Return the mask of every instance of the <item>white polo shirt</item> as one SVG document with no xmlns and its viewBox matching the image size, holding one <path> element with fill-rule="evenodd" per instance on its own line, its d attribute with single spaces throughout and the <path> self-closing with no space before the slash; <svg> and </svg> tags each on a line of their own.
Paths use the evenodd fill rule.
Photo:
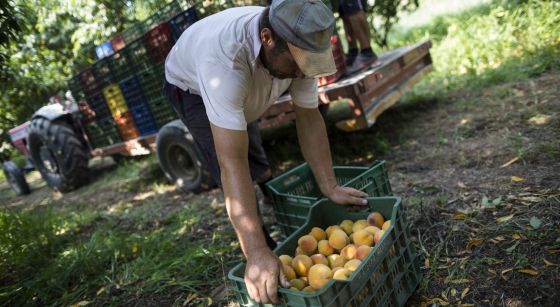
<svg viewBox="0 0 560 307">
<path fill-rule="evenodd" d="M 315 78 L 295 79 L 280 79 L 272 77 L 260 61 L 258 56 L 261 46 L 259 35 L 259 18 L 264 7 L 240 7 L 226 10 L 203 19 L 190 26 L 181 36 L 167 57 L 165 65 L 166 81 L 182 89 L 201 96 L 205 105 L 207 115 L 210 122 L 219 127 L 235 130 L 246 130 L 247 123 L 257 120 L 274 102 L 282 94 L 288 89 L 295 104 L 304 108 L 315 108 L 318 104 L 317 82 Z"/>
</svg>

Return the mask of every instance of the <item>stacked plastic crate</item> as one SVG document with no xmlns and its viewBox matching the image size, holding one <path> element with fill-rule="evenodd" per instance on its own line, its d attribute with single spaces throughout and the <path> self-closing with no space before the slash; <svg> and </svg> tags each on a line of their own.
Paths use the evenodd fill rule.
<svg viewBox="0 0 560 307">
<path fill-rule="evenodd" d="M 198 15 L 195 7 L 192 7 L 175 16 L 169 20 L 169 24 L 171 28 L 173 38 L 176 42 L 184 31 L 198 20 Z"/>
<path fill-rule="evenodd" d="M 140 135 L 141 136 L 149 135 L 157 132 L 156 122 L 155 122 L 148 104 L 141 87 L 137 76 L 134 75 L 124 80 L 119 83 L 121 91 L 128 106 L 137 128 Z"/>
<path fill-rule="evenodd" d="M 338 225 L 344 220 L 354 221 L 367 218 L 371 212 L 379 212 L 391 223 L 381 238 L 361 261 L 356 270 L 345 280 L 331 280 L 321 288 L 308 292 L 279 288 L 278 293 L 285 306 L 404 306 L 421 281 L 421 273 L 415 247 L 406 218 L 406 214 L 400 198 L 393 195 L 384 161 L 377 161 L 369 167 L 335 167 L 334 172 L 338 185 L 355 188 L 368 193 L 367 205 L 358 211 L 353 211 L 344 206 L 338 205 L 323 197 L 308 165 L 303 164 L 272 180 L 267 186 L 274 196 L 274 209 L 277 217 L 290 227 L 284 228 L 288 237 L 273 251 L 277 255 L 292 255 L 298 246 L 298 239 L 309 233 L 314 226 L 324 229 L 332 225 Z M 228 277 L 241 305 L 258 305 L 249 298 L 249 293 L 244 280 L 245 264 L 241 263 L 229 271 Z M 280 209 L 284 214 L 278 215 Z"/>
<path fill-rule="evenodd" d="M 157 65 L 149 69 L 144 70 L 136 74 L 140 83 L 146 100 L 148 104 L 157 127 L 159 129 L 167 123 L 177 118 L 176 114 L 167 101 L 162 92 L 162 89 L 164 77 L 164 69 L 163 65 Z"/>
</svg>

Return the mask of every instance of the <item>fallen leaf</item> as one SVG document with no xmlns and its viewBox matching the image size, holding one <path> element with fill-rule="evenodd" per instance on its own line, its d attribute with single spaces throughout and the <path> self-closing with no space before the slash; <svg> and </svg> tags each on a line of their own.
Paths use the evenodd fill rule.
<svg viewBox="0 0 560 307">
<path fill-rule="evenodd" d="M 501 241 L 505 241 L 506 239 L 506 238 L 502 236 L 498 236 L 489 240 L 491 243 L 496 244 L 500 243 Z"/>
<path fill-rule="evenodd" d="M 488 206 L 489 204 L 488 197 L 484 196 L 483 197 L 481 201 L 482 206 Z"/>
<path fill-rule="evenodd" d="M 467 187 L 462 181 L 458 181 L 457 186 L 461 188 L 467 188 Z"/>
<path fill-rule="evenodd" d="M 517 240 L 521 239 L 521 235 L 518 233 L 516 232 L 512 234 L 512 238 L 516 240 Z"/>
<path fill-rule="evenodd" d="M 518 269 L 517 272 L 519 272 L 527 274 L 534 276 L 536 276 L 540 274 L 538 271 L 531 269 Z"/>
<path fill-rule="evenodd" d="M 501 275 L 503 275 L 510 272 L 514 270 L 513 268 L 508 268 L 510 269 L 506 269 L 501 272 Z"/>
<path fill-rule="evenodd" d="M 473 307 L 476 305 L 472 304 L 468 303 L 470 304 L 460 304 L 457 306 L 462 307 Z"/>
<path fill-rule="evenodd" d="M 553 254 L 560 253 L 560 248 L 556 247 L 554 248 L 546 248 L 545 250 L 549 253 Z"/>
<path fill-rule="evenodd" d="M 545 266 L 558 266 L 560 265 L 551 262 L 546 259 L 543 258 L 543 260 L 545 264 Z"/>
<path fill-rule="evenodd" d="M 543 125 L 547 123 L 551 117 L 550 115 L 539 114 L 539 115 L 534 116 L 529 119 L 528 122 L 535 125 Z"/>
<path fill-rule="evenodd" d="M 470 291 L 470 287 L 469 289 L 468 287 L 464 289 L 461 294 L 461 299 L 465 299 L 464 298 L 468 293 Z"/>
<path fill-rule="evenodd" d="M 451 304 L 450 303 L 446 301 L 439 298 L 433 298 L 431 301 L 432 304 L 438 304 L 443 306 L 447 306 Z"/>
<path fill-rule="evenodd" d="M 525 181 L 526 179 L 519 177 L 515 176 L 511 176 L 511 180 L 515 182 Z"/>
<path fill-rule="evenodd" d="M 458 220 L 463 220 L 467 217 L 466 216 L 465 214 L 460 212 L 456 212 L 453 217 L 453 219 Z"/>
<path fill-rule="evenodd" d="M 538 202 L 542 202 L 542 199 L 538 197 L 532 196 L 528 196 L 526 197 L 522 197 L 519 199 L 523 201 L 536 202 L 534 203 Z"/>
<path fill-rule="evenodd" d="M 514 163 L 519 160 L 519 157 L 516 157 L 514 158 L 500 166 L 500 168 L 504 168 Z"/>
<path fill-rule="evenodd" d="M 541 220 L 538 218 L 534 216 L 530 219 L 530 225 L 535 229 L 539 229 L 542 224 Z"/>
<path fill-rule="evenodd" d="M 430 262 L 429 258 L 425 258 L 425 267 L 430 268 Z"/>
<path fill-rule="evenodd" d="M 500 223 L 505 222 L 513 218 L 514 216 L 514 214 L 509 214 L 511 215 L 504 216 L 496 219 L 497 222 Z"/>
<path fill-rule="evenodd" d="M 138 243 L 134 242 L 136 243 L 133 244 L 132 251 L 134 254 L 138 253 L 139 249 L 139 247 Z"/>
<path fill-rule="evenodd" d="M 84 301 L 86 300 L 82 301 L 81 301 L 75 304 L 69 306 L 74 307 L 85 306 L 91 303 L 90 301 Z"/>
<path fill-rule="evenodd" d="M 509 253 L 510 253 L 514 251 L 516 247 L 520 244 L 521 241 L 516 241 L 512 246 L 504 250 Z"/>
<path fill-rule="evenodd" d="M 450 293 L 452 297 L 456 297 L 457 293 L 457 290 L 454 288 L 452 288 L 450 292 Z"/>
<path fill-rule="evenodd" d="M 483 239 L 471 239 L 466 246 L 466 249 L 470 251 L 471 251 L 477 246 L 481 245 L 485 240 Z"/>
<path fill-rule="evenodd" d="M 105 287 L 101 287 L 97 292 L 96 295 L 99 296 L 101 294 L 105 291 Z"/>
<path fill-rule="evenodd" d="M 493 205 L 496 206 L 500 205 L 501 203 L 502 197 L 497 197 L 499 198 L 495 198 L 492 202 Z"/>
</svg>

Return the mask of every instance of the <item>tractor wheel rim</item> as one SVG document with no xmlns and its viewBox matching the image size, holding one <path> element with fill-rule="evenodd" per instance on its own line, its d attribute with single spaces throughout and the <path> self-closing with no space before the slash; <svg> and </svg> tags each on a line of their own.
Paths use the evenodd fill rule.
<svg viewBox="0 0 560 307">
<path fill-rule="evenodd" d="M 170 163 L 170 167 L 171 171 L 175 177 L 179 180 L 195 180 L 198 176 L 198 169 L 195 165 L 188 151 L 184 147 L 177 145 L 173 145 L 168 149 L 167 154 L 167 158 Z"/>
</svg>

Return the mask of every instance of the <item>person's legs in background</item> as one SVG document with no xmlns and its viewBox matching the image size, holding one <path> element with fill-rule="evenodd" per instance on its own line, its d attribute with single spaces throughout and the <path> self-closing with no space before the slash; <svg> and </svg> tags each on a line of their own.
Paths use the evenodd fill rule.
<svg viewBox="0 0 560 307">
<path fill-rule="evenodd" d="M 370 41 L 371 39 L 364 6 L 360 0 L 342 0 L 339 6 L 339 12 L 343 21 L 345 31 L 349 47 L 348 53 L 346 57 L 346 63 L 350 73 L 361 70 L 377 61 L 377 56 L 372 50 Z"/>
</svg>

